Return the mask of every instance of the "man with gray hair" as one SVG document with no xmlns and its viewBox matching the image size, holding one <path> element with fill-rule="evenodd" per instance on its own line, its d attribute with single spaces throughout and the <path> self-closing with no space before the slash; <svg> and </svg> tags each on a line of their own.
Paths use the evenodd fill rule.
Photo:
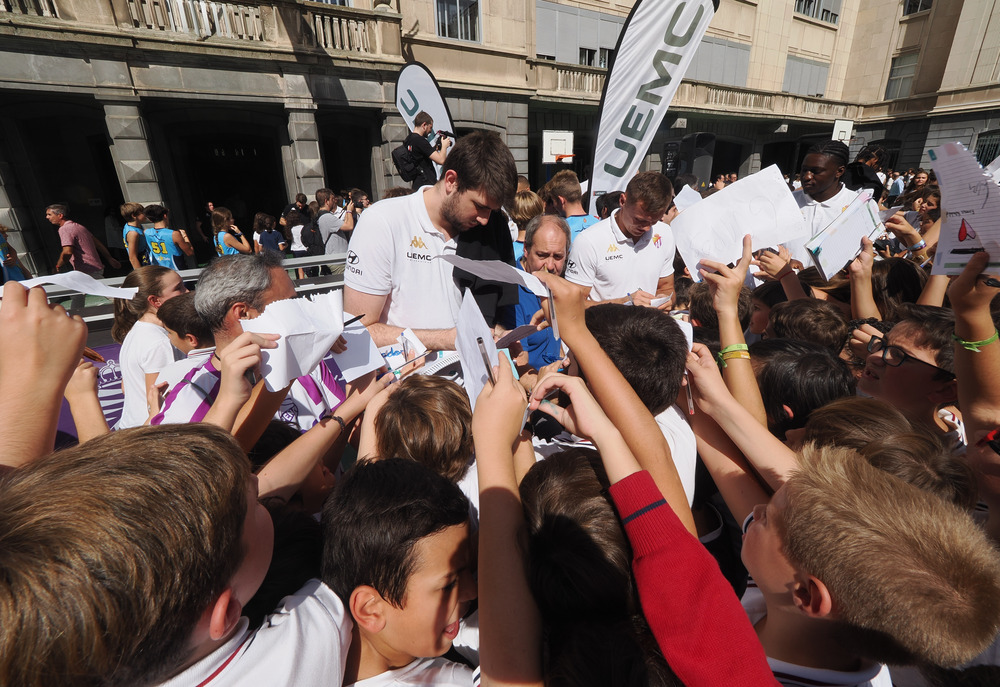
<svg viewBox="0 0 1000 687">
<path fill-rule="evenodd" d="M 556 215 L 541 214 L 528 221 L 525 232 L 524 253 L 518 266 L 528 272 L 545 271 L 563 276 L 570 247 L 571 231 L 565 219 Z M 528 353 L 528 363 L 536 369 L 561 359 L 561 343 L 554 337 L 551 327 L 530 335 L 521 341 L 524 351 Z M 519 286 L 519 301 L 515 308 L 515 327 L 530 323 L 533 316 L 541 307 L 538 297 L 526 288 Z"/>
<path fill-rule="evenodd" d="M 218 395 L 221 385 L 221 360 L 218 353 L 233 344 L 244 332 L 240 321 L 257 317 L 273 302 L 297 297 L 295 287 L 282 266 L 282 257 L 270 250 L 258 254 L 225 256 L 213 261 L 202 273 L 195 291 L 195 308 L 213 333 L 217 351 L 201 365 L 193 369 L 167 393 L 160 413 L 153 417 L 150 424 L 199 422 L 204 420 Z M 258 398 L 265 407 L 274 407 L 276 419 L 297 425 L 303 431 L 312 427 L 323 414 L 337 407 L 344 399 L 345 391 L 337 381 L 339 371 L 332 371 L 324 361 L 313 372 L 295 380 L 287 390 L 271 394 L 261 388 L 250 400 L 256 404 Z M 259 347 L 264 341 L 252 337 Z"/>
</svg>

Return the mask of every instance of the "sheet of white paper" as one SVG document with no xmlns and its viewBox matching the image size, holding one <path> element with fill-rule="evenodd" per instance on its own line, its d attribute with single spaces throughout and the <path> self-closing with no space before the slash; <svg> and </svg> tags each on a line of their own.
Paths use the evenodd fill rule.
<svg viewBox="0 0 1000 687">
<path fill-rule="evenodd" d="M 493 340 L 492 333 L 470 291 L 466 290 L 460 309 L 456 329 L 456 349 L 460 357 L 465 389 L 474 411 L 477 398 L 489 380 L 489 374 L 476 339 L 482 338 L 490 365 L 495 367 L 498 363 L 497 348 Z"/>
<path fill-rule="evenodd" d="M 978 163 L 973 154 L 960 143 L 948 143 L 930 150 L 929 154 L 942 194 L 942 224 L 931 274 L 957 275 L 961 273 L 972 254 L 985 249 L 992 257 L 986 271 L 996 275 L 1000 269 L 1000 190 Z"/>
<path fill-rule="evenodd" d="M 682 212 L 699 202 L 703 199 L 700 193 L 696 191 L 686 184 L 674 199 L 674 202 L 679 212 Z"/>
<path fill-rule="evenodd" d="M 259 333 L 276 333 L 281 335 L 276 349 L 263 349 L 261 367 L 268 390 L 272 392 L 285 388 L 292 380 L 310 373 L 330 351 L 331 347 L 343 331 L 342 291 L 317 294 L 312 300 L 300 298 L 277 301 L 269 304 L 257 318 L 241 321 L 244 331 Z"/>
<path fill-rule="evenodd" d="M 690 353 L 693 347 L 693 326 L 690 322 L 678 320 L 675 321 L 684 334 L 687 345 L 687 349 Z"/>
<path fill-rule="evenodd" d="M 825 228 L 806 243 L 815 264 L 827 281 L 856 257 L 861 248 L 861 239 L 865 236 L 873 239 L 885 231 L 884 225 L 878 220 L 878 208 L 867 191 L 857 196 L 845 210 Z"/>
<path fill-rule="evenodd" d="M 423 344 L 414 332 L 410 328 L 406 328 L 399 336 L 399 341 L 404 345 L 404 353 L 410 353 L 414 357 L 419 356 L 426 352 L 427 348 Z"/>
<path fill-rule="evenodd" d="M 679 214 L 671 224 L 675 243 L 695 281 L 700 281 L 697 264 L 706 259 L 726 264 L 738 261 L 742 254 L 742 238 L 749 233 L 753 238 L 753 251 L 807 236 L 808 230 L 800 210 L 777 167 L 773 165 L 763 170 L 743 178 L 706 198 Z"/>
<path fill-rule="evenodd" d="M 890 208 L 885 210 L 880 210 L 878 214 L 880 221 L 884 223 L 888 219 L 903 209 L 903 206 L 894 206 Z"/>
<path fill-rule="evenodd" d="M 441 259 L 471 274 L 487 280 L 524 286 L 526 288 L 537 296 L 545 298 L 548 294 L 543 283 L 531 274 L 500 261 L 487 261 L 473 260 L 455 255 L 435 256 L 435 259 Z"/>
<path fill-rule="evenodd" d="M 379 352 L 383 359 L 385 364 L 387 364 L 390 370 L 394 371 L 404 366 L 407 362 L 403 348 L 403 344 L 397 340 L 396 342 L 379 348 Z"/>
<path fill-rule="evenodd" d="M 347 344 L 347 348 L 344 352 L 332 355 L 341 371 L 346 382 L 351 382 L 374 370 L 386 365 L 373 341 L 366 327 L 359 321 L 347 326 L 341 334 Z M 345 320 L 351 319 L 351 315 L 345 314 Z"/>
<path fill-rule="evenodd" d="M 36 277 L 31 279 L 21 281 L 20 284 L 27 289 L 45 284 L 49 284 L 76 291 L 80 293 L 108 298 L 130 299 L 134 297 L 139 289 L 129 288 L 110 287 L 82 272 L 74 271 Z"/>
<path fill-rule="evenodd" d="M 498 349 L 506 348 L 512 343 L 523 339 L 538 331 L 536 325 L 526 324 L 507 332 L 504 336 L 497 340 L 496 345 Z"/>
</svg>

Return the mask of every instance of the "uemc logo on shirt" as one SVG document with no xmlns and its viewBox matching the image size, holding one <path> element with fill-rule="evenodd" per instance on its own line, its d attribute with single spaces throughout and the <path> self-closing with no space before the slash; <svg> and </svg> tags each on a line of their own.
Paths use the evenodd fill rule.
<svg viewBox="0 0 1000 687">
<path fill-rule="evenodd" d="M 420 253 L 412 251 L 407 251 L 406 256 L 410 260 L 426 262 L 430 262 L 432 258 L 429 254 Z M 427 247 L 420 236 L 414 236 L 409 244 L 411 248 L 423 250 L 427 250 Z"/>
<path fill-rule="evenodd" d="M 607 261 L 622 259 L 623 257 L 618 246 L 614 243 L 609 245 L 605 259 Z"/>
<path fill-rule="evenodd" d="M 352 273 L 360 276 L 364 273 L 360 268 L 356 267 L 360 259 L 356 252 L 349 250 L 346 261 L 346 269 Z"/>
</svg>

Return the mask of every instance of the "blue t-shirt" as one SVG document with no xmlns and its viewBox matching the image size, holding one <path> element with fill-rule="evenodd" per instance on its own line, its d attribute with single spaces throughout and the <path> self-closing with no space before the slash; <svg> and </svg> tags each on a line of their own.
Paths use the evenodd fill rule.
<svg viewBox="0 0 1000 687">
<path fill-rule="evenodd" d="M 228 232 L 224 229 L 216 234 L 215 241 L 217 253 L 221 256 L 228 255 L 236 255 L 240 254 L 240 251 L 224 243 L 224 235 Z"/>
<path fill-rule="evenodd" d="M 173 239 L 173 230 L 166 227 L 157 229 L 153 228 L 145 230 L 145 237 L 152 263 L 175 270 L 179 270 L 184 268 L 182 252 Z"/>
<path fill-rule="evenodd" d="M 529 355 L 529 364 L 538 369 L 560 359 L 561 345 L 559 340 L 555 339 L 552 328 L 550 327 L 540 331 L 536 332 L 521 340 L 521 345 Z M 515 306 L 515 327 L 530 323 L 532 317 L 541 307 L 539 299 L 534 293 L 522 286 L 519 286 L 519 301 Z M 521 269 L 520 261 L 516 265 Z"/>
<path fill-rule="evenodd" d="M 148 253 L 148 248 L 143 229 L 125 223 L 123 230 L 123 242 L 127 254 L 129 248 L 128 241 L 128 235 L 133 232 L 137 234 L 136 253 L 139 258 L 141 266 L 150 264 Z"/>
<path fill-rule="evenodd" d="M 519 264 L 523 256 L 524 252 L 524 243 L 520 241 L 513 241 L 514 255 L 515 264 Z"/>
<path fill-rule="evenodd" d="M 598 218 L 591 215 L 577 215 L 566 217 L 565 219 L 571 230 L 571 241 L 575 240 L 578 235 L 586 228 L 595 224 L 600 221 Z"/>
<path fill-rule="evenodd" d="M 2 262 L 6 260 L 10 250 L 8 243 L 4 236 L 0 233 L 0 272 L 2 272 L 2 280 L 0 284 L 10 280 L 19 281 L 25 280 L 25 276 L 16 263 L 9 266 L 3 266 Z"/>
</svg>

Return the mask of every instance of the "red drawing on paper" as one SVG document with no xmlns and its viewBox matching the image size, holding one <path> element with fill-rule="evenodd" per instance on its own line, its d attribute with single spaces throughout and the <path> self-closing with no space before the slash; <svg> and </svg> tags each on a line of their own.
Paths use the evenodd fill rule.
<svg viewBox="0 0 1000 687">
<path fill-rule="evenodd" d="M 976 233 L 972 227 L 963 218 L 958 234 L 959 241 L 963 241 L 976 238 Z"/>
</svg>

